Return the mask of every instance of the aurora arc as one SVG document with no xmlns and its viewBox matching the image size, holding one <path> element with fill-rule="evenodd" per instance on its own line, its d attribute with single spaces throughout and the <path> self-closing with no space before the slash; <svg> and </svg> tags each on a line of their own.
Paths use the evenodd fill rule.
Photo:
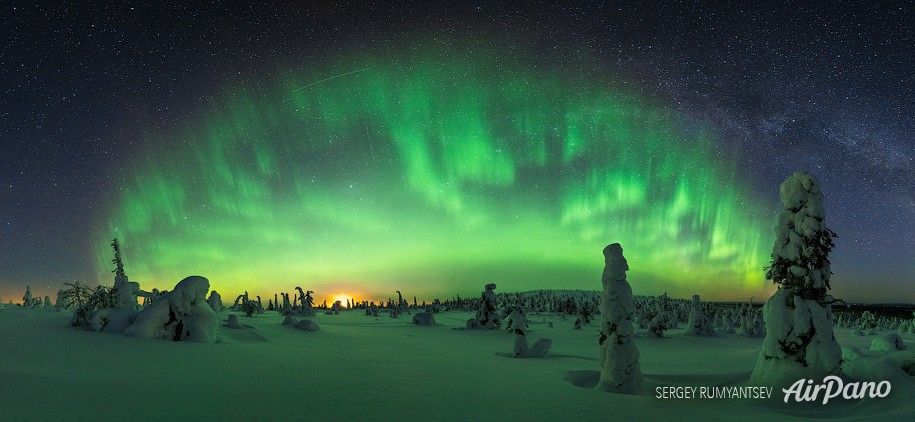
<svg viewBox="0 0 915 422">
<path fill-rule="evenodd" d="M 159 134 L 125 179 L 98 229 L 98 273 L 110 278 L 110 237 L 120 238 L 128 276 L 146 288 L 168 289 L 187 274 L 205 275 L 227 301 L 246 290 L 266 299 L 299 286 L 316 291 L 318 299 L 345 292 L 360 300 L 388 298 L 396 290 L 425 299 L 477 293 L 485 282 L 497 282 L 500 292 L 545 289 L 598 289 L 602 262 L 600 251 L 607 243 L 621 242 L 631 265 L 629 276 L 636 294 L 702 295 L 714 299 L 746 298 L 769 288 L 762 275 L 771 242 L 771 214 L 738 177 L 732 161 L 717 157 L 714 130 L 684 124 L 673 112 L 633 92 L 554 71 L 535 70 L 476 57 L 435 55 L 409 59 L 354 60 L 351 69 L 318 68 L 307 74 L 292 74 L 262 92 L 230 91 L 174 133 Z"/>
</svg>

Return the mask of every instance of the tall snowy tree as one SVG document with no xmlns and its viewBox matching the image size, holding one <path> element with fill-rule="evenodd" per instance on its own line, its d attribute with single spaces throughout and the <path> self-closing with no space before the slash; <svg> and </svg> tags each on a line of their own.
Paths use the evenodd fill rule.
<svg viewBox="0 0 915 422">
<path fill-rule="evenodd" d="M 121 256 L 120 245 L 117 239 L 113 239 L 112 246 L 114 253 L 114 258 L 111 262 L 115 264 L 115 278 L 111 293 L 113 297 L 114 307 L 123 308 L 136 309 L 138 304 L 137 299 L 140 290 L 139 283 L 130 282 L 125 272 Z"/>
<path fill-rule="evenodd" d="M 626 273 L 629 269 L 620 244 L 615 243 L 607 246 L 603 251 L 605 266 L 602 276 L 603 291 L 600 306 L 602 320 L 599 344 L 599 362 L 601 366 L 600 380 L 597 387 L 607 391 L 630 394 L 643 394 L 643 378 L 640 371 L 639 352 L 634 342 L 633 320 L 636 310 L 631 288 L 626 279 Z"/>
<path fill-rule="evenodd" d="M 834 245 L 835 234 L 825 226 L 825 212 L 820 184 L 816 177 L 806 172 L 796 172 L 780 185 L 780 198 L 784 208 L 775 227 L 776 237 L 770 264 L 766 271 L 766 278 L 779 285 L 777 291 L 766 303 L 763 310 L 767 335 L 749 383 L 760 385 L 789 385 L 803 378 L 821 380 L 824 376 L 840 372 L 841 350 L 833 334 L 831 304 L 833 299 L 826 294 L 831 274 L 828 256 Z"/>
<path fill-rule="evenodd" d="M 32 305 L 32 300 L 33 298 L 30 285 L 27 285 L 26 290 L 23 297 L 23 307 L 31 307 Z"/>
<path fill-rule="evenodd" d="M 115 270 L 111 271 L 116 273 L 116 281 L 121 278 L 126 279 L 126 275 L 124 271 L 123 263 L 121 257 L 119 241 L 115 238 L 111 245 L 114 251 L 114 258 L 112 261 L 116 266 Z"/>
</svg>

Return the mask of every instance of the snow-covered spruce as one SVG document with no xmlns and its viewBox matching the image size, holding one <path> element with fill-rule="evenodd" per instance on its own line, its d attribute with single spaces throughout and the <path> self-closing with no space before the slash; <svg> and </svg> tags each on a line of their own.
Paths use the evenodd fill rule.
<svg viewBox="0 0 915 422">
<path fill-rule="evenodd" d="M 514 334 L 514 340 L 513 353 L 515 358 L 542 358 L 548 353 L 552 343 L 552 339 L 542 338 L 535 341 L 533 345 L 529 345 L 526 337 L 528 326 L 527 319 L 523 312 L 519 309 L 513 309 L 507 317 L 509 321 L 511 329 Z"/>
<path fill-rule="evenodd" d="M 223 303 L 221 299 L 221 296 L 216 290 L 212 290 L 207 300 L 207 302 L 217 315 L 223 310 Z"/>
<path fill-rule="evenodd" d="M 754 370 L 749 381 L 750 385 L 788 386 L 800 379 L 822 379 L 826 376 L 840 374 L 841 350 L 833 334 L 831 304 L 833 299 L 826 294 L 831 274 L 828 255 L 832 248 L 834 234 L 826 228 L 822 194 L 819 181 L 809 172 L 796 172 L 780 185 L 780 198 L 784 208 L 775 227 L 776 236 L 771 263 L 766 272 L 766 278 L 778 284 L 779 288 L 764 306 L 765 327 L 767 333 Z"/>
<path fill-rule="evenodd" d="M 22 298 L 23 300 L 23 307 L 32 307 L 33 303 L 33 298 L 31 289 L 30 285 L 27 285 L 26 290 Z"/>
<path fill-rule="evenodd" d="M 299 308 L 295 312 L 296 315 L 301 316 L 315 316 L 316 313 L 313 307 L 314 303 L 314 300 L 312 296 L 313 291 L 305 291 L 300 287 L 294 287 L 299 293 Z M 288 305 L 288 299 L 287 302 Z"/>
<path fill-rule="evenodd" d="M 498 299 L 494 291 L 497 287 L 495 283 L 490 283 L 485 286 L 485 290 L 481 295 L 481 299 L 479 307 L 474 318 L 468 319 L 466 324 L 466 328 L 471 329 L 492 329 L 499 328 L 501 324 L 501 318 L 498 309 Z"/>
<path fill-rule="evenodd" d="M 126 336 L 150 339 L 201 342 L 215 342 L 219 321 L 218 317 L 206 300 L 206 296 L 209 289 L 209 282 L 206 278 L 198 276 L 190 276 L 178 283 L 175 288 L 158 299 L 140 313 L 135 322 L 123 332 Z"/>
<path fill-rule="evenodd" d="M 604 248 L 605 265 L 602 276 L 603 291 L 600 305 L 601 319 L 601 334 L 599 342 L 599 360 L 601 367 L 600 380 L 597 387 L 606 391 L 630 394 L 643 394 L 643 379 L 640 371 L 639 352 L 634 343 L 633 318 L 636 311 L 631 288 L 626 279 L 626 273 L 629 269 L 621 244 L 613 243 Z"/>
<path fill-rule="evenodd" d="M 107 292 L 100 285 L 95 295 L 100 297 L 97 301 L 98 306 L 96 310 L 89 315 L 89 326 L 96 331 L 120 334 L 130 325 L 134 322 L 138 314 L 138 294 L 140 290 L 139 283 L 129 281 L 124 269 L 123 263 L 121 259 L 120 246 L 118 240 L 114 239 L 111 245 L 114 251 L 115 277 L 113 285 Z"/>
<path fill-rule="evenodd" d="M 114 251 L 115 258 L 111 261 L 116 265 L 115 274 L 115 278 L 111 293 L 114 299 L 113 307 L 118 308 L 128 308 L 136 310 L 138 303 L 137 297 L 140 290 L 139 283 L 129 281 L 124 269 L 120 251 L 120 246 L 118 240 L 114 239 L 111 245 Z"/>
<path fill-rule="evenodd" d="M 740 333 L 742 336 L 750 338 L 765 337 L 766 335 L 766 330 L 764 322 L 757 311 L 752 311 L 743 317 Z"/>
<path fill-rule="evenodd" d="M 663 332 L 668 329 L 672 328 L 672 317 L 668 311 L 661 311 L 650 320 L 647 327 L 646 336 L 653 337 L 663 337 Z"/>
<path fill-rule="evenodd" d="M 697 294 L 692 297 L 692 307 L 690 312 L 686 330 L 684 331 L 684 335 L 693 336 L 713 336 L 715 333 L 712 323 L 705 315 L 701 309 L 700 298 Z"/>
<path fill-rule="evenodd" d="M 71 309 L 72 305 L 70 299 L 67 294 L 65 289 L 60 289 L 57 293 L 57 298 L 55 304 L 55 309 L 58 311 Z"/>
<path fill-rule="evenodd" d="M 857 322 L 857 326 L 856 328 L 855 335 L 876 335 L 877 322 L 876 317 L 872 312 L 868 311 L 864 311 Z"/>
</svg>

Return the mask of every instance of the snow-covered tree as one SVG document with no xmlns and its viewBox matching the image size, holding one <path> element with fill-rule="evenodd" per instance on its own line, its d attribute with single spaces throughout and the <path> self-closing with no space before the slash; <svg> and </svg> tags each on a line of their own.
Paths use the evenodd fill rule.
<svg viewBox="0 0 915 422">
<path fill-rule="evenodd" d="M 529 345 L 526 337 L 528 326 L 527 318 L 523 311 L 523 308 L 518 307 L 512 310 L 506 318 L 509 320 L 509 324 L 514 335 L 513 356 L 516 358 L 542 358 L 548 353 L 552 343 L 551 339 L 542 338 L 535 341 L 533 345 Z"/>
<path fill-rule="evenodd" d="M 701 308 L 700 298 L 697 294 L 692 297 L 692 307 L 689 316 L 686 331 L 684 331 L 684 335 L 695 336 L 713 336 L 715 333 L 711 322 L 705 315 Z"/>
<path fill-rule="evenodd" d="M 864 311 L 861 315 L 857 322 L 856 326 L 856 330 L 862 335 L 876 335 L 877 321 L 876 316 L 872 312 L 868 311 Z"/>
<path fill-rule="evenodd" d="M 72 308 L 72 304 L 66 294 L 66 292 L 64 289 L 60 289 L 57 294 L 57 298 L 55 304 L 55 310 L 59 311 Z"/>
<path fill-rule="evenodd" d="M 480 305 L 474 317 L 469 319 L 466 324 L 467 329 L 492 329 L 499 328 L 501 324 L 501 317 L 498 308 L 498 299 L 494 291 L 496 288 L 496 284 L 490 283 L 485 285 L 485 289 L 481 296 Z"/>
<path fill-rule="evenodd" d="M 766 336 L 749 383 L 757 385 L 789 385 L 803 378 L 819 380 L 828 375 L 840 373 L 841 351 L 833 333 L 831 304 L 834 300 L 826 294 L 831 274 L 828 254 L 832 250 L 834 233 L 825 226 L 825 212 L 820 184 L 816 177 L 806 172 L 796 172 L 780 185 L 780 198 L 784 208 L 779 217 L 775 229 L 776 237 L 770 264 L 766 271 L 766 278 L 779 285 L 776 292 L 764 305 Z"/>
<path fill-rule="evenodd" d="M 207 298 L 207 302 L 217 315 L 222 311 L 223 307 L 223 303 L 221 299 L 221 295 L 215 290 L 212 290 Z"/>
<path fill-rule="evenodd" d="M 64 301 L 75 309 L 71 319 L 71 325 L 76 326 L 84 326 L 89 324 L 89 318 L 95 310 L 89 308 L 92 291 L 87 285 L 79 281 L 69 282 L 64 284 L 64 288 L 60 290 L 59 295 L 66 300 Z"/>
<path fill-rule="evenodd" d="M 778 284 L 780 288 L 789 288 L 804 299 L 811 299 L 822 303 L 825 299 L 831 275 L 830 262 L 828 256 L 834 246 L 833 238 L 836 234 L 825 226 L 825 210 L 819 181 L 812 174 L 805 172 L 796 172 L 783 183 L 780 188 L 781 201 L 785 209 L 781 213 L 775 228 L 776 238 L 770 265 L 766 271 L 766 278 Z"/>
<path fill-rule="evenodd" d="M 32 303 L 33 296 L 32 294 L 30 285 L 27 285 L 26 290 L 22 298 L 23 300 L 23 307 L 31 307 Z"/>
<path fill-rule="evenodd" d="M 206 300 L 206 296 L 209 289 L 209 282 L 206 278 L 198 276 L 192 276 L 184 279 L 175 286 L 174 290 L 167 293 L 140 312 L 135 322 L 123 332 L 126 336 L 150 339 L 158 339 L 179 341 L 208 342 L 212 343 L 216 341 L 216 334 L 220 319 Z"/>
<path fill-rule="evenodd" d="M 603 249 L 605 264 L 602 276 L 603 291 L 600 306 L 600 311 L 602 319 L 601 328 L 599 359 L 602 373 L 597 387 L 607 391 L 631 394 L 642 394 L 643 382 L 639 361 L 639 352 L 634 342 L 633 321 L 636 311 L 631 288 L 626 279 L 626 273 L 629 269 L 620 244 L 614 242 Z"/>
<path fill-rule="evenodd" d="M 766 331 L 764 322 L 760 316 L 759 313 L 754 311 L 743 317 L 740 333 L 742 336 L 752 338 L 765 337 Z"/>
<path fill-rule="evenodd" d="M 139 283 L 129 281 L 125 272 L 121 256 L 120 245 L 117 239 L 113 239 L 112 246 L 114 253 L 114 258 L 112 261 L 116 267 L 113 271 L 115 274 L 115 278 L 111 293 L 114 298 L 113 307 L 120 308 L 127 308 L 136 310 L 138 303 L 137 299 L 140 289 Z"/>
</svg>

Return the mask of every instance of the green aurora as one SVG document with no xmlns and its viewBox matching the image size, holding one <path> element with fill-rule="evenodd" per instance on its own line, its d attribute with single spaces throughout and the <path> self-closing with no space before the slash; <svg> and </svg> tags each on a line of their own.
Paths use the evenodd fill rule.
<svg viewBox="0 0 915 422">
<path fill-rule="evenodd" d="M 147 156 L 134 158 L 97 231 L 97 263 L 104 280 L 110 277 L 110 238 L 120 239 L 128 275 L 145 289 L 169 289 L 186 275 L 204 275 L 228 302 L 244 290 L 267 299 L 298 286 L 316 291 L 319 299 L 342 293 L 369 301 L 394 296 L 396 290 L 425 299 L 478 293 L 486 282 L 497 282 L 500 292 L 545 289 L 599 289 L 603 246 L 621 242 L 630 265 L 629 279 L 637 294 L 701 295 L 710 299 L 745 298 L 771 290 L 761 271 L 769 256 L 773 212 L 738 177 L 733 161 L 719 153 L 717 136 L 705 125 L 690 124 L 653 100 L 610 83 L 539 66 L 510 65 L 485 54 L 414 53 L 411 58 L 359 58 L 278 78 L 269 88 L 228 90 L 205 111 L 188 119 L 180 130 L 148 140 Z"/>
</svg>

